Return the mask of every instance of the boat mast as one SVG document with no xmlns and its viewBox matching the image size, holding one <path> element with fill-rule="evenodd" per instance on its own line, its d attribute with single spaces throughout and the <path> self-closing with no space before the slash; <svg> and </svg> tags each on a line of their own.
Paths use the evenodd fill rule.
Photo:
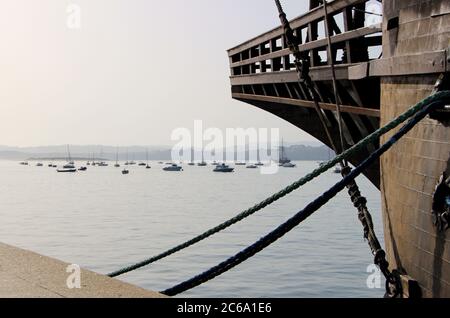
<svg viewBox="0 0 450 318">
<path fill-rule="evenodd" d="M 67 162 L 71 162 L 71 158 L 69 145 L 67 145 L 67 151 L 68 155 Z"/>
</svg>

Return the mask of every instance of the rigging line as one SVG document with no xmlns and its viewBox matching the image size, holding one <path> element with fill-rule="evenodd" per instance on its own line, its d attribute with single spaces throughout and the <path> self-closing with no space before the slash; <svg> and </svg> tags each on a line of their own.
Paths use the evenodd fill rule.
<svg viewBox="0 0 450 318">
<path fill-rule="evenodd" d="M 443 106 L 443 100 L 430 103 L 423 108 L 383 145 L 382 145 L 344 178 L 309 204 L 307 206 L 274 230 L 253 244 L 221 263 L 198 275 L 173 287 L 160 292 L 168 296 L 175 296 L 200 285 L 230 270 L 263 250 L 275 242 L 296 227 L 323 206 L 340 192 L 366 169 L 378 159 L 386 152 L 433 110 Z"/>
<path fill-rule="evenodd" d="M 333 52 L 332 48 L 330 26 L 328 14 L 327 0 L 323 0 L 324 13 L 325 21 L 325 30 L 327 34 L 328 59 L 328 63 L 330 64 L 332 76 L 332 80 L 335 100 L 337 112 L 339 133 L 340 140 L 341 146 L 341 152 L 345 150 L 345 146 L 343 132 L 343 126 L 341 108 L 338 92 L 337 85 L 336 74 L 334 60 Z M 346 166 L 347 164 L 345 161 L 341 166 Z"/>
<path fill-rule="evenodd" d="M 340 154 L 331 135 L 330 129 L 327 127 L 332 125 L 325 116 L 325 114 L 321 108 L 319 102 L 319 97 L 312 80 L 309 75 L 309 62 L 308 58 L 305 54 L 300 52 L 299 47 L 298 37 L 295 36 L 282 6 L 280 0 L 274 0 L 279 13 L 279 17 L 285 34 L 286 42 L 294 57 L 294 62 L 299 79 L 300 84 L 304 82 L 313 100 L 315 110 L 327 137 L 331 147 L 336 154 Z"/>
</svg>

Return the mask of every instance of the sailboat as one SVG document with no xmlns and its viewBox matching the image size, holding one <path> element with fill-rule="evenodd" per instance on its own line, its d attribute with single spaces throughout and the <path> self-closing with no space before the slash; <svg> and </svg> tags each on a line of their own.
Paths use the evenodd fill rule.
<svg viewBox="0 0 450 318">
<path fill-rule="evenodd" d="M 99 167 L 106 167 L 109 165 L 104 161 L 102 161 L 97 164 Z M 100 160 L 103 156 L 103 151 L 101 147 L 100 152 Z"/>
<path fill-rule="evenodd" d="M 122 169 L 122 174 L 125 175 L 129 174 L 129 171 L 125 166 L 123 170 Z M 127 148 L 126 157 L 126 161 L 125 165 L 129 165 L 128 158 L 128 150 Z"/>
<path fill-rule="evenodd" d="M 291 163 L 291 160 L 287 158 L 287 156 L 285 154 L 284 144 L 284 140 L 282 138 L 282 143 L 280 148 L 280 152 L 279 165 L 281 166 L 285 166 L 286 164 L 286 168 L 288 166 L 287 164 Z"/>
<path fill-rule="evenodd" d="M 191 148 L 191 161 L 187 164 L 190 166 L 195 166 L 194 157 L 194 150 L 192 146 Z"/>
<path fill-rule="evenodd" d="M 57 172 L 60 173 L 70 173 L 77 172 L 77 170 L 75 167 L 74 163 L 71 158 L 69 145 L 67 145 L 67 151 L 68 155 L 67 159 L 68 163 L 64 165 L 62 169 L 57 169 Z"/>
<path fill-rule="evenodd" d="M 68 155 L 67 160 L 68 163 L 62 167 L 65 169 L 74 169 L 75 167 L 74 163 L 71 158 L 70 149 L 68 144 L 67 146 L 67 151 Z"/>
<path fill-rule="evenodd" d="M 263 164 L 260 160 L 260 152 L 259 143 L 258 141 L 257 148 L 257 163 L 255 163 L 255 166 L 264 166 L 264 162 Z"/>
<path fill-rule="evenodd" d="M 151 166 L 149 165 L 148 156 L 148 149 L 146 149 L 146 161 L 147 165 L 146 163 L 146 169 L 151 169 Z"/>
<path fill-rule="evenodd" d="M 118 151 L 119 151 L 117 147 L 116 152 L 116 162 L 114 166 L 114 167 L 118 168 L 116 167 L 120 167 L 120 164 L 118 162 Z"/>
<path fill-rule="evenodd" d="M 129 165 L 136 165 L 136 162 L 134 160 L 134 152 L 132 155 L 132 159 L 129 163 Z"/>
<path fill-rule="evenodd" d="M 200 163 L 196 164 L 201 167 L 207 166 L 207 164 L 204 160 L 204 150 L 202 147 L 202 161 Z"/>
</svg>

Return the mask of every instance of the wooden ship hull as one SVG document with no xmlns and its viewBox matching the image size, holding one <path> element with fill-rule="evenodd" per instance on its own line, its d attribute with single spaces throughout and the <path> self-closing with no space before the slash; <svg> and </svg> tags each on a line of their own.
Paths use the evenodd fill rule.
<svg viewBox="0 0 450 318">
<path fill-rule="evenodd" d="M 319 0 L 310 0 L 310 11 L 289 22 L 300 43 L 299 50 L 308 54 L 310 66 L 309 74 L 320 97 L 320 107 L 327 121 L 335 144 L 339 144 L 338 117 L 332 82 L 332 64 L 335 68 L 339 102 L 342 114 L 344 141 L 347 146 L 353 145 L 433 92 L 437 80 L 450 71 L 450 3 L 446 0 L 384 0 L 383 2 L 362 0 L 334 0 L 327 4 L 329 28 L 324 28 L 325 12 Z M 442 175 L 450 176 L 450 115 L 444 111 L 431 118 L 425 119 L 365 173 L 371 182 L 380 189 L 382 198 L 385 246 L 390 266 L 402 275 L 402 297 L 450 297 L 450 254 L 449 231 L 437 221 L 433 202 L 443 199 L 436 197 L 436 188 Z M 298 77 L 283 29 L 278 27 L 229 50 L 232 97 L 283 118 L 326 144 L 332 146 L 319 122 L 319 118 L 308 90 Z M 370 145 L 349 160 L 356 166 L 392 134 L 388 134 L 378 142 Z M 382 16 L 370 14 L 371 6 L 380 3 Z M 333 59 L 327 56 L 328 40 L 332 43 Z M 443 80 L 441 89 L 450 89 L 448 81 Z"/>
</svg>

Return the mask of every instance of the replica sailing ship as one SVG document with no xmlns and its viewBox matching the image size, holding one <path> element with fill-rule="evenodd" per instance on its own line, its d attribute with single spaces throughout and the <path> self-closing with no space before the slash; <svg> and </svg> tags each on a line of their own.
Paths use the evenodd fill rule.
<svg viewBox="0 0 450 318">
<path fill-rule="evenodd" d="M 310 0 L 310 11 L 288 22 L 296 40 L 295 49 L 302 55 L 307 66 L 301 70 L 297 68 L 285 27 L 278 27 L 229 50 L 232 97 L 269 112 L 291 123 L 330 146 L 340 144 L 350 147 L 436 90 L 450 90 L 450 2 L 446 0 L 386 0 L 382 1 L 352 0 L 333 0 L 324 5 L 320 0 Z M 365 171 L 365 176 L 381 190 L 386 251 L 390 267 L 399 274 L 401 285 L 401 297 L 450 297 L 450 245 L 449 241 L 450 187 L 450 112 L 447 108 L 433 114 L 419 124 L 376 164 Z M 349 159 L 356 166 L 378 147 L 380 143 L 372 143 Z M 319 100 L 315 100 L 305 82 L 299 80 L 299 72 L 307 72 Z M 315 109 L 317 104 L 328 128 L 330 139 L 320 124 L 321 116 Z M 380 4 L 380 13 L 371 12 L 371 6 Z M 377 16 L 380 23 L 373 23 Z M 385 141 L 390 135 L 379 141 Z"/>
</svg>

